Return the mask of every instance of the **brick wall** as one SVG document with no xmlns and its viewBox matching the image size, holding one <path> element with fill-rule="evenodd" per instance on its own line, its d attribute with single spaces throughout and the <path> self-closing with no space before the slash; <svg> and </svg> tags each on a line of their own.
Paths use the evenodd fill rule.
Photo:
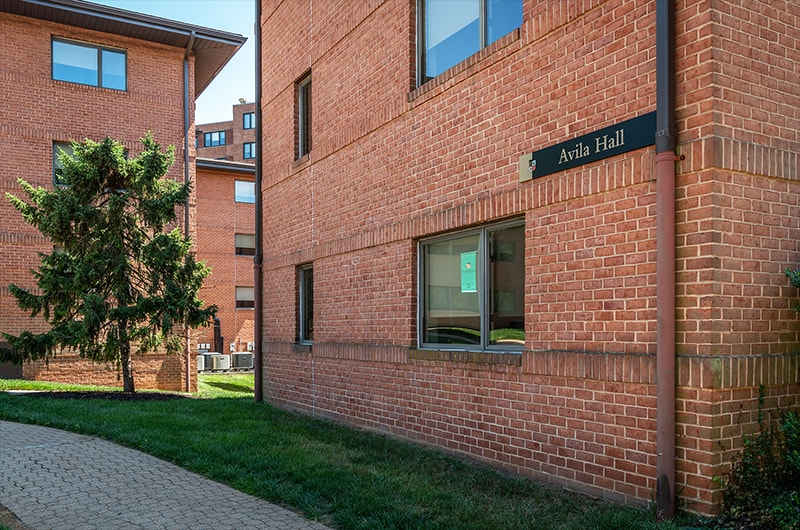
<svg viewBox="0 0 800 530">
<path fill-rule="evenodd" d="M 87 139 L 100 140 L 107 136 L 119 141 L 134 154 L 141 150 L 140 138 L 150 129 L 158 143 L 176 146 L 176 160 L 167 176 L 184 181 L 183 116 L 183 50 L 115 35 L 97 32 L 4 13 L 0 19 L 0 84 L 3 96 L 0 106 L 0 160 L 4 161 L 0 175 L 0 191 L 24 196 L 15 180 L 22 177 L 33 186 L 52 186 L 52 143 Z M 38 266 L 37 252 L 52 252 L 52 244 L 23 221 L 20 215 L 4 198 L 0 203 L 0 312 L 2 319 L 0 330 L 14 334 L 26 329 L 43 331 L 43 321 L 29 318 L 18 309 L 7 287 L 11 282 L 28 289 L 36 285 L 30 270 Z M 126 50 L 128 90 L 124 92 L 51 80 L 51 39 L 52 35 Z M 25 365 L 24 377 L 101 383 L 118 385 L 116 374 L 67 355 L 60 355 L 47 366 Z M 185 373 L 175 364 L 182 362 L 180 357 L 168 358 L 153 356 L 135 364 L 139 388 L 185 389 Z M 194 93 L 194 62 L 190 61 L 190 93 Z M 190 178 L 194 180 L 194 168 L 190 167 Z M 195 112 L 192 100 L 189 112 Z M 182 210 L 177 217 L 183 219 Z"/>
<path fill-rule="evenodd" d="M 253 308 L 236 308 L 236 287 L 254 287 L 253 255 L 235 255 L 235 234 L 255 234 L 255 205 L 234 201 L 234 182 L 238 180 L 254 182 L 254 172 L 245 173 L 221 170 L 198 169 L 197 184 L 197 199 L 198 227 L 196 240 L 197 258 L 212 269 L 198 295 L 207 305 L 216 304 L 219 309 L 217 315 L 221 325 L 221 333 L 225 340 L 223 353 L 228 353 L 229 343 L 235 343 L 236 351 L 246 351 L 248 342 L 253 342 Z M 214 337 L 213 325 L 198 330 L 197 342 L 213 343 Z"/>
<path fill-rule="evenodd" d="M 656 209 L 654 153 L 652 146 L 520 184 L 517 163 L 521 155 L 655 110 L 655 4 L 643 1 L 597 0 L 566 4 L 525 0 L 523 26 L 428 83 L 415 86 L 416 1 L 379 0 L 341 5 L 263 2 L 263 179 L 265 247 L 264 392 L 275 403 L 436 446 L 517 472 L 611 499 L 643 504 L 655 496 L 655 442 L 656 264 Z M 687 508 L 711 514 L 722 499 L 714 478 L 724 474 L 745 433 L 753 432 L 759 387 L 763 385 L 768 409 L 800 405 L 800 322 L 791 308 L 798 296 L 781 271 L 800 262 L 797 168 L 800 164 L 800 89 L 792 80 L 800 62 L 798 18 L 791 2 L 772 0 L 735 7 L 692 2 L 676 3 L 676 86 L 678 149 L 676 203 L 677 491 Z M 526 345 L 521 355 L 416 349 L 418 240 L 511 217 L 524 217 L 526 230 Z M 294 82 L 310 68 L 313 80 L 313 147 L 308 159 L 293 161 Z M 314 345 L 297 344 L 297 265 L 314 263 Z"/>
<path fill-rule="evenodd" d="M 232 106 L 233 121 L 229 121 L 204 124 L 197 124 L 197 156 L 201 158 L 219 159 L 247 163 L 254 163 L 254 159 L 244 159 L 243 144 L 255 142 L 255 128 L 243 129 L 243 114 L 255 111 L 255 103 L 245 103 Z M 226 143 L 220 146 L 204 147 L 204 134 L 217 131 L 224 131 L 226 135 Z"/>
</svg>

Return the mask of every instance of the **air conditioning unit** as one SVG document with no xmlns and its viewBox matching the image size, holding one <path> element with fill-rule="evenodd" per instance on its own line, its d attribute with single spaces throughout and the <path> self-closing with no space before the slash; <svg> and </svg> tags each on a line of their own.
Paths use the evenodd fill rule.
<svg viewBox="0 0 800 530">
<path fill-rule="evenodd" d="M 214 371 L 221 371 L 230 370 L 230 356 L 225 354 L 212 354 L 207 356 L 206 363 L 210 360 L 211 362 L 210 368 L 207 364 L 206 369 L 210 369 Z"/>
<path fill-rule="evenodd" d="M 253 369 L 254 364 L 253 361 L 253 354 L 248 352 L 236 352 L 232 354 L 232 364 L 234 369 L 246 370 Z"/>
<path fill-rule="evenodd" d="M 201 372 L 205 370 L 205 356 L 203 355 L 198 355 L 197 358 L 197 372 Z"/>
</svg>

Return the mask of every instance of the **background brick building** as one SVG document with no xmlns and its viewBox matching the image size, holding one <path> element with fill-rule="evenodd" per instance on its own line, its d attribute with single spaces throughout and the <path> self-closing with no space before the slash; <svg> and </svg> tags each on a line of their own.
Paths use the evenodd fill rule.
<svg viewBox="0 0 800 530">
<path fill-rule="evenodd" d="M 229 121 L 206 124 L 197 124 L 196 132 L 197 157 L 204 158 L 222 160 L 254 164 L 256 151 L 255 140 L 255 103 L 241 102 L 232 106 L 233 121 Z"/>
<path fill-rule="evenodd" d="M 99 141 L 107 136 L 120 141 L 134 154 L 142 148 L 139 140 L 150 129 L 159 143 L 176 147 L 176 161 L 167 176 L 180 180 L 195 178 L 194 161 L 193 128 L 195 99 L 246 40 L 243 36 L 75 0 L 29 2 L 21 0 L 0 2 L 0 85 L 3 95 L 0 105 L 0 193 L 20 193 L 16 179 L 21 177 L 35 186 L 52 187 L 54 175 L 54 148 L 61 143 L 88 138 Z M 25 329 L 43 330 L 44 323 L 21 312 L 7 289 L 10 282 L 27 288 L 36 285 L 30 271 L 39 265 L 38 252 L 52 252 L 52 244 L 29 226 L 7 200 L 0 200 L 0 331 L 16 334 Z M 116 368 L 96 365 L 64 353 L 48 363 L 25 364 L 21 369 L 6 367 L 6 373 L 36 379 L 118 385 Z M 184 390 L 195 387 L 191 364 L 195 357 L 187 355 L 169 358 L 157 355 L 133 359 L 138 387 Z M 194 195 L 190 200 L 189 230 L 194 230 Z"/>
<path fill-rule="evenodd" d="M 252 259 L 255 254 L 255 205 L 254 182 L 255 166 L 251 164 L 196 158 L 197 180 L 196 192 L 197 202 L 197 259 L 204 262 L 212 269 L 198 295 L 207 304 L 217 304 L 223 345 L 222 353 L 229 353 L 230 344 L 236 352 L 253 351 L 254 268 Z M 201 328 L 196 334 L 198 343 L 214 344 L 214 328 Z"/>
<path fill-rule="evenodd" d="M 800 262 L 800 89 L 794 79 L 800 68 L 800 11 L 795 1 L 773 0 L 745 3 L 674 2 L 674 79 L 677 139 L 674 193 L 674 274 L 658 277 L 658 209 L 654 127 L 645 127 L 645 146 L 594 161 L 579 161 L 600 130 L 650 115 L 657 107 L 656 5 L 661 2 L 609 0 L 570 2 L 521 0 L 513 22 L 452 62 L 447 53 L 467 50 L 458 25 L 437 27 L 445 18 L 456 22 L 463 13 L 437 14 L 434 1 L 353 1 L 346 3 L 307 2 L 261 2 L 261 108 L 264 116 L 261 188 L 264 222 L 263 392 L 273 403 L 427 443 L 519 473 L 615 500 L 644 503 L 655 495 L 657 470 L 657 375 L 659 306 L 672 301 L 657 297 L 659 282 L 675 280 L 675 331 L 669 339 L 676 352 L 674 417 L 675 488 L 687 508 L 712 513 L 721 503 L 720 477 L 745 434 L 755 430 L 760 388 L 766 410 L 798 405 L 798 317 L 791 309 L 798 295 L 782 272 Z M 527 164 L 549 146 L 577 165 L 544 175 L 538 166 L 532 176 Z M 503 262 L 521 264 L 520 272 L 500 273 Z M 505 278 L 521 282 L 507 289 L 493 281 Z M 501 328 L 515 331 L 503 339 L 493 333 Z M 468 272 L 477 257 L 479 274 Z"/>
</svg>

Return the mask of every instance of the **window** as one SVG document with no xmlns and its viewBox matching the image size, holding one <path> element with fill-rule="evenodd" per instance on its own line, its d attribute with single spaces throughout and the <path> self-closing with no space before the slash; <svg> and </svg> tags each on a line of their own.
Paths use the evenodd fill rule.
<svg viewBox="0 0 800 530">
<path fill-rule="evenodd" d="M 255 159 L 255 145 L 254 141 L 249 143 L 243 143 L 243 159 Z"/>
<path fill-rule="evenodd" d="M 498 224 L 425 241 L 420 243 L 419 343 L 421 347 L 476 349 L 520 350 L 524 348 L 524 225 L 521 220 L 509 223 Z"/>
<path fill-rule="evenodd" d="M 255 112 L 243 113 L 243 129 L 251 129 L 255 128 Z"/>
<path fill-rule="evenodd" d="M 299 342 L 313 342 L 313 269 L 312 265 L 304 265 L 299 268 L 299 302 L 298 306 L 299 310 Z"/>
<path fill-rule="evenodd" d="M 67 155 L 72 156 L 73 152 L 72 144 L 61 142 L 53 142 L 53 185 L 65 186 L 66 183 L 63 177 L 63 165 L 59 159 L 59 156 L 62 152 Z"/>
<path fill-rule="evenodd" d="M 311 149 L 312 132 L 311 127 L 312 95 L 311 73 L 299 80 L 296 86 L 297 126 L 296 149 L 296 159 L 299 159 L 308 154 Z"/>
<path fill-rule="evenodd" d="M 522 0 L 419 0 L 422 6 L 418 32 L 420 36 L 420 83 L 426 82 L 522 25 Z"/>
<path fill-rule="evenodd" d="M 255 255 L 255 235 L 251 234 L 235 234 L 235 255 L 250 256 Z"/>
<path fill-rule="evenodd" d="M 223 145 L 226 145 L 226 135 L 225 131 L 216 131 L 212 132 L 204 133 L 204 147 L 211 147 Z"/>
<path fill-rule="evenodd" d="M 127 57 L 125 51 L 101 47 L 86 43 L 62 40 L 53 38 L 52 43 L 52 79 L 124 91 L 127 87 L 127 80 L 126 65 Z"/>
<path fill-rule="evenodd" d="M 236 309 L 242 308 L 247 309 L 254 308 L 254 287 L 236 287 Z"/>
<path fill-rule="evenodd" d="M 254 182 L 248 181 L 237 181 L 235 183 L 235 202 L 250 203 L 255 203 L 255 193 Z"/>
</svg>

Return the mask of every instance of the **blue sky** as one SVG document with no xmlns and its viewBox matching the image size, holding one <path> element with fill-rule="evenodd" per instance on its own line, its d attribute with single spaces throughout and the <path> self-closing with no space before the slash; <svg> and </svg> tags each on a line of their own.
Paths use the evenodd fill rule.
<svg viewBox="0 0 800 530">
<path fill-rule="evenodd" d="M 102 4 L 146 14 L 240 34 L 248 39 L 246 43 L 223 69 L 197 100 L 196 123 L 209 123 L 232 120 L 231 108 L 241 97 L 251 102 L 255 100 L 255 38 L 254 34 L 255 0 L 89 0 L 95 3 Z"/>
</svg>

